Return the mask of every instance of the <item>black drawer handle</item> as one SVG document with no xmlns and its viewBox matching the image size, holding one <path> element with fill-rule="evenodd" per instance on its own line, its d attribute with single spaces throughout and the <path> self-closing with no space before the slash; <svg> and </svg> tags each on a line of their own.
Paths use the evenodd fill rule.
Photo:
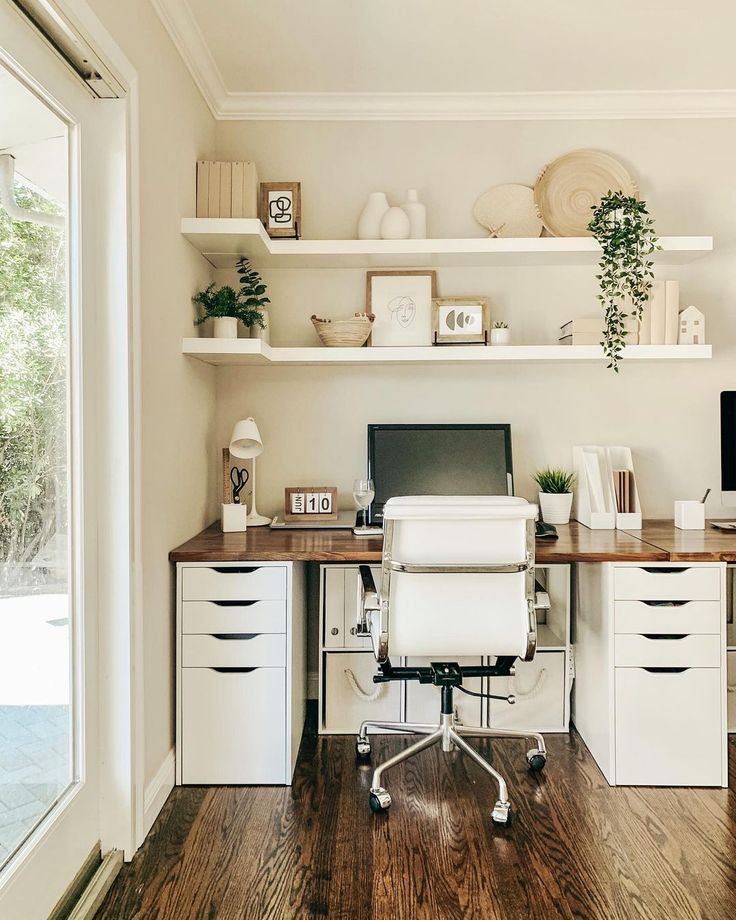
<svg viewBox="0 0 736 920">
<path fill-rule="evenodd" d="M 688 571 L 688 567 L 642 567 L 642 570 L 650 574 L 679 574 Z"/>
<path fill-rule="evenodd" d="M 233 634 L 209 634 L 214 638 L 225 641 L 234 640 L 251 640 L 260 634 L 236 633 Z"/>
<path fill-rule="evenodd" d="M 212 667 L 209 669 L 218 673 L 251 673 L 259 668 L 253 667 Z"/>
<path fill-rule="evenodd" d="M 254 600 L 247 601 L 229 600 L 224 601 L 211 601 L 210 603 L 220 607 L 246 607 L 251 606 L 259 602 Z"/>
<path fill-rule="evenodd" d="M 668 608 L 681 607 L 691 603 L 690 601 L 676 600 L 672 600 L 668 601 L 641 601 L 646 605 L 652 607 L 659 607 Z"/>
<path fill-rule="evenodd" d="M 645 667 L 642 669 L 650 673 L 682 673 L 690 669 L 687 667 Z"/>
<path fill-rule="evenodd" d="M 260 566 L 243 567 L 237 566 L 239 567 L 213 567 L 212 570 L 220 574 L 250 574 L 259 570 Z"/>
<path fill-rule="evenodd" d="M 643 637 L 650 640 L 680 640 L 686 638 L 688 634 L 643 634 Z"/>
</svg>

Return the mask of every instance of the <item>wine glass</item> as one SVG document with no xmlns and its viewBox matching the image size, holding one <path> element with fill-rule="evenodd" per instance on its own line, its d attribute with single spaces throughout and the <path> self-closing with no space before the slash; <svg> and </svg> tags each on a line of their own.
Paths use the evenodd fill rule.
<svg viewBox="0 0 736 920">
<path fill-rule="evenodd" d="M 365 529 L 367 525 L 367 517 L 366 512 L 375 496 L 374 482 L 370 479 L 356 479 L 353 484 L 353 497 L 357 509 L 362 512 L 363 521 L 360 529 Z"/>
</svg>

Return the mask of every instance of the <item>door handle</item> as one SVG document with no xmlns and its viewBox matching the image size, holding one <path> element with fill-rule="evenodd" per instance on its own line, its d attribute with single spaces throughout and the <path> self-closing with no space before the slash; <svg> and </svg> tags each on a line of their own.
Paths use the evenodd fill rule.
<svg viewBox="0 0 736 920">
<path fill-rule="evenodd" d="M 258 669 L 257 667 L 211 667 L 210 670 L 220 673 L 250 673 Z"/>
</svg>

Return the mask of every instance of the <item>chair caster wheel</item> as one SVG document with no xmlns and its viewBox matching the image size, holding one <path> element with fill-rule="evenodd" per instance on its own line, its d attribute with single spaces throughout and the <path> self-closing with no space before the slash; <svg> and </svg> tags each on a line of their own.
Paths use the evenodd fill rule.
<svg viewBox="0 0 736 920">
<path fill-rule="evenodd" d="M 379 787 L 369 793 L 369 802 L 371 809 L 374 813 L 381 813 L 387 811 L 391 804 L 391 795 L 383 788 Z"/>
<path fill-rule="evenodd" d="M 512 813 L 510 803 L 506 802 L 497 801 L 492 811 L 491 817 L 495 825 L 509 827 L 512 823 Z"/>
<path fill-rule="evenodd" d="M 356 756 L 356 760 L 359 762 L 365 762 L 369 760 L 371 755 L 371 746 L 370 741 L 366 738 L 357 737 L 355 746 Z"/>
<path fill-rule="evenodd" d="M 526 757 L 529 769 L 532 772 L 541 772 L 544 768 L 546 764 L 546 754 L 535 748 L 527 752 Z"/>
</svg>

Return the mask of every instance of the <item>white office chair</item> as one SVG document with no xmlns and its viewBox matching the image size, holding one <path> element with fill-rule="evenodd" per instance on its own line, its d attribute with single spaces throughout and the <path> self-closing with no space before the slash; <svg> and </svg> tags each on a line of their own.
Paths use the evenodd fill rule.
<svg viewBox="0 0 736 920">
<path fill-rule="evenodd" d="M 370 635 L 379 670 L 373 681 L 415 680 L 441 687 L 441 718 L 437 725 L 366 720 L 361 724 L 356 744 L 358 761 L 370 758 L 369 728 L 420 734 L 426 736 L 374 769 L 369 800 L 374 813 L 388 810 L 392 798 L 382 784 L 383 772 L 438 742 L 447 753 L 456 746 L 496 779 L 500 791 L 491 818 L 499 826 L 511 824 L 511 810 L 505 781 L 464 738 L 468 736 L 530 738 L 537 745 L 527 752 L 528 767 L 535 772 L 543 769 L 547 758 L 543 736 L 530 732 L 464 726 L 454 720 L 453 690 L 462 688 L 463 678 L 512 675 L 515 659 L 532 660 L 536 646 L 536 620 L 534 594 L 534 523 L 537 507 L 515 497 L 420 497 L 393 498 L 384 505 L 384 541 L 380 592 L 376 589 L 369 566 L 360 566 L 363 596 L 358 615 L 357 634 Z M 426 667 L 392 667 L 388 652 L 395 656 L 430 656 L 432 664 Z M 458 657 L 479 655 L 496 656 L 494 665 L 458 666 Z M 484 695 L 513 702 L 513 697 Z"/>
</svg>

